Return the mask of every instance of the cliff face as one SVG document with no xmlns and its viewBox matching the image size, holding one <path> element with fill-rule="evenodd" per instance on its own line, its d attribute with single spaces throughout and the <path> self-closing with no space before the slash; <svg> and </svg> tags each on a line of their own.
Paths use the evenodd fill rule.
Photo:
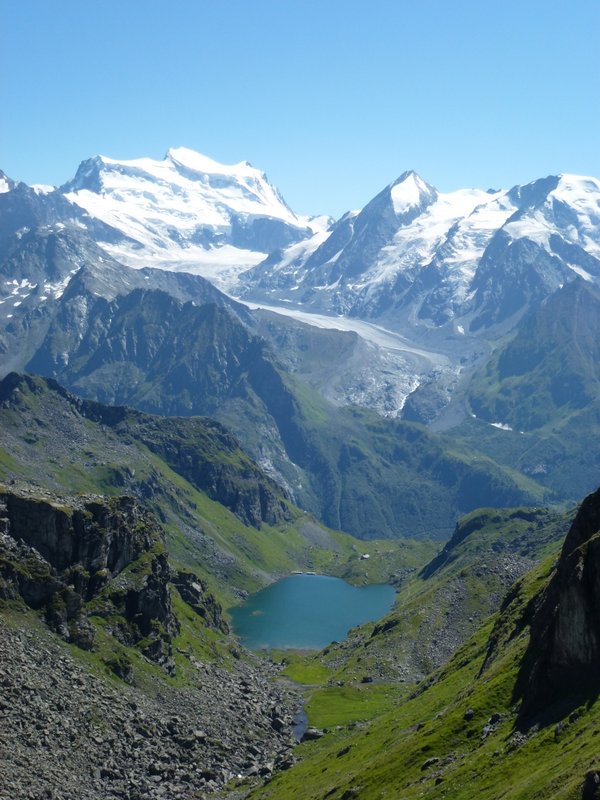
<svg viewBox="0 0 600 800">
<path fill-rule="evenodd" d="M 263 472 L 241 449 L 238 440 L 219 423 L 207 418 L 170 418 L 156 417 L 128 409 L 113 427 L 121 435 L 132 436 L 161 458 L 173 469 L 210 497 L 228 508 L 245 524 L 260 529 L 263 522 L 273 525 L 291 518 L 288 493 Z M 93 416 L 99 405 L 85 400 L 80 406 L 83 414 Z M 101 421 L 106 424 L 106 413 Z"/>
<path fill-rule="evenodd" d="M 172 576 L 168 563 L 161 531 L 154 519 L 136 500 L 125 496 L 114 498 L 85 497 L 60 504 L 29 489 L 11 490 L 0 486 L 0 600 L 21 600 L 34 609 L 41 610 L 49 626 L 65 639 L 87 649 L 94 648 L 95 629 L 88 618 L 92 614 L 106 619 L 106 629 L 125 645 L 139 645 L 146 656 L 171 670 L 172 637 L 178 631 L 178 623 L 171 604 L 171 578 L 178 587 L 185 584 L 189 598 L 180 589 L 183 599 L 202 615 L 208 626 L 225 629 L 219 604 L 193 575 Z"/>
<path fill-rule="evenodd" d="M 33 548 L 59 573 L 77 564 L 90 573 L 90 580 L 84 585 L 80 583 L 79 588 L 84 596 L 93 595 L 101 583 L 112 577 L 150 548 L 160 537 L 147 515 L 131 497 L 120 497 L 114 500 L 83 499 L 80 506 L 64 506 L 30 495 L 0 490 L 0 510 L 4 511 L 5 529 L 14 539 L 20 539 Z"/>
<path fill-rule="evenodd" d="M 523 697 L 521 718 L 551 713 L 558 697 L 560 706 L 575 705 L 600 692 L 600 489 L 584 500 L 566 538 L 555 572 L 532 617 L 530 643 L 519 678 L 519 684 Z"/>
</svg>

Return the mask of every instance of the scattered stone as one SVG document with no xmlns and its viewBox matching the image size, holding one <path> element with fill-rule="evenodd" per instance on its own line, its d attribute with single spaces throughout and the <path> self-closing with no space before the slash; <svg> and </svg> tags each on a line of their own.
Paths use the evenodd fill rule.
<svg viewBox="0 0 600 800">
<path fill-rule="evenodd" d="M 598 800 L 600 797 L 600 774 L 595 770 L 591 770 L 586 774 L 581 793 L 582 800 Z"/>
<path fill-rule="evenodd" d="M 156 676 L 154 690 L 148 691 L 123 682 L 120 686 L 87 672 L 50 630 L 36 627 L 35 631 L 8 627 L 0 617 L 0 741 L 11 744 L 0 748 L 0 800 L 38 800 L 52 796 L 57 800 L 143 800 L 197 798 L 219 790 L 237 776 L 269 777 L 277 769 L 286 769 L 294 765 L 292 729 L 289 724 L 301 698 L 285 685 L 268 679 L 278 674 L 278 668 L 249 654 L 242 660 L 234 662 L 231 671 L 213 665 L 190 661 L 190 669 L 196 668 L 199 679 L 186 687 L 174 687 Z M 52 765 L 52 795 L 44 794 L 49 782 L 48 765 Z M 285 723 L 280 732 L 272 725 L 276 719 Z"/>
<path fill-rule="evenodd" d="M 301 741 L 305 741 L 316 740 L 324 736 L 324 731 L 313 727 L 309 727 L 304 733 Z"/>
</svg>

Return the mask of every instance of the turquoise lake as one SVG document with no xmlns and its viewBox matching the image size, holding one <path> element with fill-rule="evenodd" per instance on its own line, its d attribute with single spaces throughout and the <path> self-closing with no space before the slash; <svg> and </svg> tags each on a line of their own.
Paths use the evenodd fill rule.
<svg viewBox="0 0 600 800">
<path fill-rule="evenodd" d="M 395 589 L 389 585 L 352 586 L 341 579 L 326 576 L 302 574 L 287 577 L 248 597 L 243 605 L 231 609 L 234 631 L 245 646 L 251 649 L 321 649 L 333 641 L 344 639 L 350 628 L 363 623 L 379 619 L 391 609 L 395 596 Z"/>
</svg>

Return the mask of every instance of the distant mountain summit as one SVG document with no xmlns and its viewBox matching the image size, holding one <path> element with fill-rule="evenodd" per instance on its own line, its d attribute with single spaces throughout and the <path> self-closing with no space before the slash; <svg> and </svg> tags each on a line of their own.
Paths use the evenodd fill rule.
<svg viewBox="0 0 600 800">
<path fill-rule="evenodd" d="M 189 148 L 170 148 L 162 161 L 145 158 L 121 161 L 98 155 L 81 163 L 74 178 L 59 190 L 72 203 L 120 233 L 119 240 L 102 242 L 113 257 L 133 267 L 153 266 L 205 275 L 222 287 L 228 286 L 239 271 L 255 264 L 276 248 L 281 248 L 313 234 L 309 220 L 294 214 L 264 173 L 245 161 L 234 165 L 223 165 Z"/>
<path fill-rule="evenodd" d="M 11 179 L 0 169 L 0 193 L 4 193 L 9 191 L 13 189 L 16 183 Z"/>
<path fill-rule="evenodd" d="M 81 381 L 84 360 L 94 374 L 100 361 L 100 328 L 105 329 L 110 352 L 127 353 L 129 366 L 107 359 L 113 377 L 97 374 L 100 389 L 124 386 L 141 366 L 112 337 L 110 313 L 120 317 L 124 342 L 139 342 L 140 309 L 147 292 L 163 292 L 183 307 L 211 303 L 228 309 L 252 334 L 269 340 L 280 366 L 338 404 L 364 406 L 390 416 L 450 431 L 465 423 L 460 435 L 483 437 L 530 434 L 543 439 L 556 421 L 569 426 L 561 436 L 561 453 L 528 447 L 520 460 L 508 463 L 570 497 L 583 469 L 575 466 L 575 444 L 584 441 L 597 387 L 594 340 L 600 278 L 600 183 L 596 178 L 562 174 L 501 190 L 462 189 L 443 193 L 410 169 L 382 189 L 362 210 L 349 212 L 337 221 L 296 216 L 264 173 L 245 162 L 227 166 L 186 148 L 174 148 L 161 160 L 146 158 L 124 161 L 98 156 L 83 161 L 73 179 L 60 188 L 27 185 L 0 174 L 0 373 L 34 367 L 65 380 Z M 145 324 L 156 325 L 156 343 L 164 344 L 166 301 Z M 232 296 L 280 311 L 255 313 L 231 300 Z M 226 329 L 214 317 L 212 335 L 217 342 Z M 167 409 L 162 384 L 153 410 Z M 292 467 L 285 481 L 307 484 Z M 569 326 L 573 297 L 582 313 Z M 493 441 L 488 453 L 494 460 L 505 453 Z M 139 306 L 126 311 L 122 299 L 130 295 Z M 193 364 L 192 373 L 202 381 L 202 364 Z M 184 403 L 196 409 L 196 389 Z M 177 340 L 183 355 L 192 340 Z M 530 364 L 525 374 L 507 368 Z M 280 444 L 264 460 L 279 458 Z M 557 345 L 575 339 L 576 347 Z M 278 471 L 289 468 L 287 455 Z"/>
<path fill-rule="evenodd" d="M 600 276 L 600 182 L 594 178 L 569 175 L 553 176 L 507 190 L 489 191 L 466 189 L 442 194 L 410 170 L 385 188 L 359 212 L 344 215 L 325 235 L 321 232 L 270 257 L 248 273 L 246 295 L 254 299 L 291 303 L 315 310 L 379 320 L 400 330 L 425 331 L 449 324 L 461 335 L 505 323 L 578 275 L 594 283 Z"/>
</svg>

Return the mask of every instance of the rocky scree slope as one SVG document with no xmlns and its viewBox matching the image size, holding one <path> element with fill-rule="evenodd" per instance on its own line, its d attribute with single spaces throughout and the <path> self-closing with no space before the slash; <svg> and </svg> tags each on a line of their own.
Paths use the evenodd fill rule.
<svg viewBox="0 0 600 800">
<path fill-rule="evenodd" d="M 198 791 L 214 791 L 235 777 L 243 782 L 292 764 L 292 721 L 299 702 L 292 692 L 272 682 L 273 669 L 247 654 L 242 660 L 238 647 L 226 636 L 228 629 L 219 603 L 198 574 L 171 566 L 167 559 L 164 534 L 154 517 L 132 497 L 60 496 L 20 484 L 0 487 L 0 685 L 2 752 L 0 797 L 42 798 L 48 789 L 64 798 L 163 797 L 198 798 Z M 71 651 L 63 642 L 77 645 Z"/>
<path fill-rule="evenodd" d="M 8 625 L 3 614 L 0 620 L 0 729 L 3 745 L 0 751 L 1 800 L 41 800 L 51 793 L 66 800 L 105 800 L 128 797 L 132 800 L 167 797 L 189 800 L 214 793 L 231 780 L 250 781 L 269 776 L 274 769 L 288 767 L 294 762 L 291 721 L 299 700 L 275 681 L 267 664 L 251 660 L 235 660 L 229 669 L 195 660 L 188 687 L 176 687 L 155 677 L 145 689 L 108 679 L 91 671 L 59 641 L 29 620 L 25 621 L 13 611 Z"/>
</svg>

